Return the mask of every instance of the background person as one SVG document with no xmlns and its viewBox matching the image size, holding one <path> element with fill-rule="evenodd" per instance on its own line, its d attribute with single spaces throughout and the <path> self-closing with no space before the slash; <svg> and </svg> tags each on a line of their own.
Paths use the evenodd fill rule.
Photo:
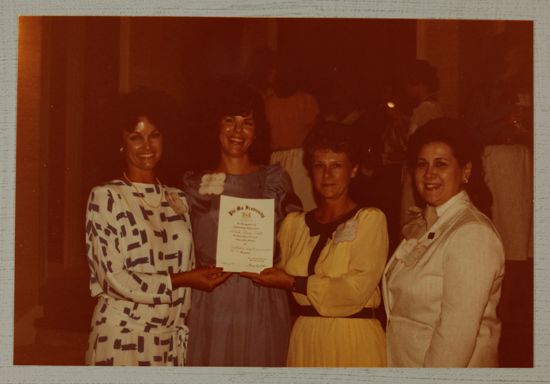
<svg viewBox="0 0 550 384">
<path fill-rule="evenodd" d="M 286 68 L 282 68 L 275 73 L 275 84 L 274 93 L 265 99 L 265 105 L 267 120 L 270 126 L 270 140 L 272 152 L 270 162 L 272 164 L 279 163 L 290 175 L 295 192 L 299 197 L 306 211 L 313 209 L 316 205 L 310 178 L 304 166 L 302 145 L 305 137 L 314 124 L 320 113 L 318 102 L 314 96 L 302 90 L 299 83 L 299 71 Z"/>
<path fill-rule="evenodd" d="M 444 116 L 443 108 L 437 98 L 437 92 L 439 89 L 439 78 L 435 67 L 425 60 L 415 60 L 405 69 L 405 89 L 407 94 L 411 99 L 414 106 L 408 124 L 407 140 L 419 127 L 434 119 L 439 118 Z M 409 207 L 414 206 L 414 187 L 412 181 L 408 172 L 404 169 L 402 177 L 401 212 L 401 225 L 405 224 L 408 219 L 408 211 Z"/>
</svg>

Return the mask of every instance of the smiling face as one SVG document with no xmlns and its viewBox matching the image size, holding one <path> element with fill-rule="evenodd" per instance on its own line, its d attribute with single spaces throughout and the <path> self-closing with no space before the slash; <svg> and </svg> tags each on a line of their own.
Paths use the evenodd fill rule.
<svg viewBox="0 0 550 384">
<path fill-rule="evenodd" d="M 126 168 L 128 176 L 133 180 L 138 181 L 144 181 L 154 174 L 154 170 L 162 155 L 163 145 L 163 140 L 162 133 L 144 116 L 140 116 L 136 125 L 132 132 L 123 131 L 123 146 L 127 168 Z"/>
<path fill-rule="evenodd" d="M 443 142 L 431 142 L 422 146 L 418 154 L 414 170 L 415 183 L 418 193 L 427 204 L 437 207 L 443 204 L 462 190 L 466 181 L 470 176 L 472 166 L 470 161 L 462 167 L 454 155 L 450 146 Z"/>
<path fill-rule="evenodd" d="M 248 155 L 248 150 L 252 144 L 255 136 L 255 124 L 252 113 L 245 116 L 240 115 L 230 116 L 223 116 L 220 121 L 219 137 L 222 154 L 229 157 L 244 157 Z"/>
<path fill-rule="evenodd" d="M 311 170 L 313 185 L 317 193 L 324 199 L 339 199 L 347 197 L 350 183 L 352 178 L 354 178 L 357 172 L 358 166 L 353 164 L 349 159 L 347 154 L 343 152 L 335 152 L 329 149 L 318 149 L 313 152 L 311 166 Z"/>
</svg>

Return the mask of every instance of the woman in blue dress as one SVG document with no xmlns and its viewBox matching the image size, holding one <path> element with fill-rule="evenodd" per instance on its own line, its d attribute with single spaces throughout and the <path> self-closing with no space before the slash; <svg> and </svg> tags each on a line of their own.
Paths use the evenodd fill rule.
<svg viewBox="0 0 550 384">
<path fill-rule="evenodd" d="M 293 192 L 289 175 L 278 165 L 266 165 L 269 158 L 269 133 L 261 98 L 246 86 L 232 84 L 224 86 L 210 112 L 212 133 L 211 144 L 216 147 L 211 169 L 198 173 L 189 172 L 184 177 L 184 191 L 190 206 L 197 266 L 216 265 L 218 218 L 221 195 L 236 197 L 275 199 L 275 218 L 277 228 L 287 213 L 301 209 L 300 201 Z M 213 366 L 285 366 L 290 328 L 290 318 L 286 293 L 283 289 L 262 287 L 235 273 L 213 292 L 192 291 L 192 305 L 189 318 L 191 331 L 189 340 L 188 365 Z M 277 251 L 273 260 L 277 262 Z"/>
</svg>

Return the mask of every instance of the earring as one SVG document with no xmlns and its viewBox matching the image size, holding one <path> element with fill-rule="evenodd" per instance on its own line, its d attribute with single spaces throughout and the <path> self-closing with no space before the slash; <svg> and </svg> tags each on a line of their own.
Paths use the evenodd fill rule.
<svg viewBox="0 0 550 384">
<path fill-rule="evenodd" d="M 120 154 L 121 153 L 124 152 L 124 147 L 121 146 L 119 149 Z"/>
<path fill-rule="evenodd" d="M 463 180 L 463 181 L 466 185 L 469 181 L 468 177 L 464 177 Z"/>
</svg>

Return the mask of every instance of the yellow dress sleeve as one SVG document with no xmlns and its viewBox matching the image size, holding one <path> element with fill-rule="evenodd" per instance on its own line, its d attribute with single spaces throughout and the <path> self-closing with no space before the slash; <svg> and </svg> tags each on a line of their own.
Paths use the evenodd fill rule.
<svg viewBox="0 0 550 384">
<path fill-rule="evenodd" d="M 285 266 L 291 254 L 293 247 L 293 237 L 294 229 L 293 231 L 294 224 L 302 213 L 300 212 L 292 212 L 287 215 L 283 221 L 279 229 L 277 236 L 277 240 L 279 244 L 280 254 L 280 258 L 279 262 L 275 266 L 282 269 L 285 269 Z"/>
<path fill-rule="evenodd" d="M 365 307 L 373 294 L 378 291 L 378 285 L 384 269 L 388 252 L 388 236 L 385 215 L 378 209 L 371 208 L 362 210 L 356 217 L 358 222 L 356 235 L 354 239 L 348 242 L 344 241 L 336 244 L 334 239 L 328 255 L 321 257 L 316 267 L 316 273 L 308 278 L 307 295 L 310 302 L 321 315 L 326 316 L 339 317 L 350 316 Z M 323 271 L 323 264 L 328 265 L 331 258 L 338 258 L 335 260 L 347 260 L 345 272 L 337 276 L 332 275 L 330 270 Z"/>
</svg>

